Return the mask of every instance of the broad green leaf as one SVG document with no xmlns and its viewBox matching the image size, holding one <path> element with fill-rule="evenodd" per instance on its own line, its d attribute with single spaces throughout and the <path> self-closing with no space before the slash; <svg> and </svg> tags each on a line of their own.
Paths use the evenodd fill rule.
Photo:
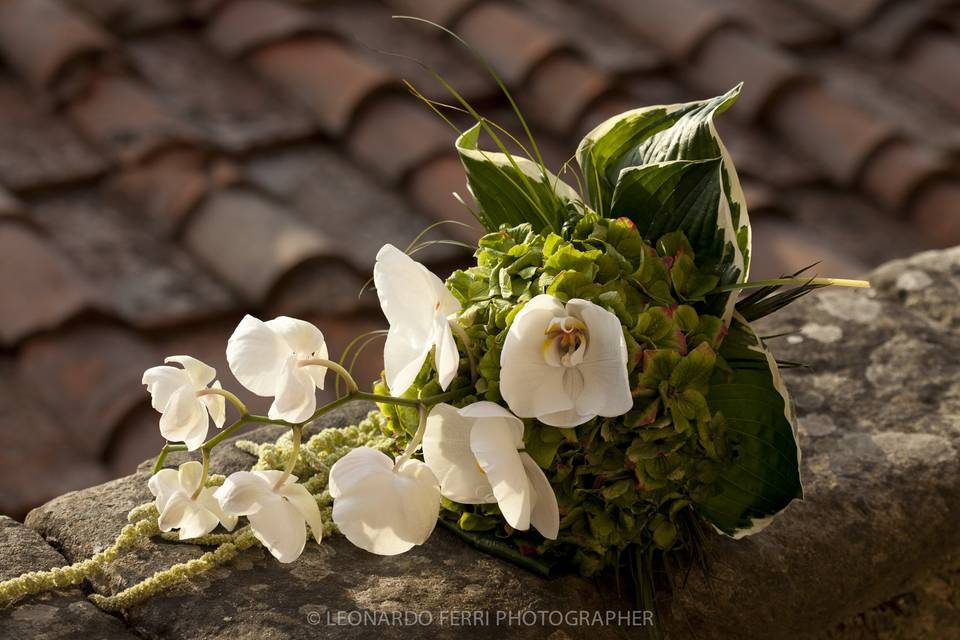
<svg viewBox="0 0 960 640">
<path fill-rule="evenodd" d="M 577 157 L 588 188 L 590 203 L 597 212 L 608 217 L 626 216 L 633 220 L 647 240 L 654 242 L 663 234 L 679 229 L 685 232 L 697 254 L 697 265 L 712 267 L 707 273 L 718 276 L 722 285 L 746 281 L 750 257 L 750 228 L 742 189 L 730 156 L 716 132 L 712 117 L 730 106 L 740 93 L 739 85 L 723 96 L 690 103 L 649 107 L 626 112 L 604 122 L 587 135 L 579 145 Z M 726 324 L 732 316 L 736 295 L 723 294 L 710 301 Z"/>
<path fill-rule="evenodd" d="M 735 315 L 728 334 L 720 346 L 720 353 L 733 372 L 715 371 L 707 399 L 712 410 L 719 412 L 724 419 L 731 456 L 720 471 L 719 494 L 697 501 L 697 510 L 722 532 L 736 538 L 751 534 L 763 528 L 793 500 L 803 498 L 799 467 L 800 456 L 795 419 L 787 391 L 780 376 L 776 362 L 757 335 L 741 316 Z"/>
<path fill-rule="evenodd" d="M 583 205 L 576 191 L 557 177 L 530 160 L 519 156 L 509 156 L 504 153 L 479 150 L 478 145 L 482 123 L 478 123 L 460 135 L 455 144 L 466 173 L 468 186 L 478 205 L 480 221 L 490 231 L 496 231 L 503 224 L 513 226 L 525 223 L 530 223 L 535 231 L 560 230 L 572 211 L 583 209 Z"/>
</svg>

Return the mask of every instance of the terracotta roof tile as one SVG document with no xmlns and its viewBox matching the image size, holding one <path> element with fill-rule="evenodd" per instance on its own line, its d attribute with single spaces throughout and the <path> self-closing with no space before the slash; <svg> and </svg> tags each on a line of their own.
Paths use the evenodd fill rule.
<svg viewBox="0 0 960 640">
<path fill-rule="evenodd" d="M 768 0 L 714 0 L 715 3 L 730 11 L 731 15 L 772 42 L 785 47 L 804 47 L 828 43 L 836 34 L 835 29 L 823 21 L 817 19 L 805 11 L 788 2 L 772 2 Z"/>
<path fill-rule="evenodd" d="M 100 294 L 111 312 L 139 329 L 148 329 L 191 321 L 223 312 L 233 306 L 234 301 L 227 290 L 199 267 L 195 261 L 178 246 L 159 239 L 141 219 L 124 215 L 110 207 L 99 194 L 68 192 L 32 201 L 31 216 L 47 229 L 60 252 L 69 257 Z"/>
<path fill-rule="evenodd" d="M 456 31 L 482 54 L 510 86 L 522 83 L 537 64 L 568 46 L 564 38 L 557 32 L 548 28 L 525 12 L 505 2 L 486 2 L 472 9 L 456 23 Z"/>
<path fill-rule="evenodd" d="M 0 220 L 8 216 L 19 216 L 23 211 L 23 205 L 15 196 L 1 186 L 0 187 Z"/>
<path fill-rule="evenodd" d="M 25 386 L 47 405 L 63 429 L 67 430 L 81 453 L 99 458 L 105 453 L 115 428 L 136 407 L 148 403 L 148 397 L 140 383 L 144 369 L 163 362 L 153 348 L 134 332 L 106 324 L 83 324 L 57 333 L 31 339 L 21 346 L 17 359 L 18 372 Z"/>
<path fill-rule="evenodd" d="M 175 24 L 186 16 L 186 6 L 178 0 L 151 0 L 147 3 L 140 0 L 67 0 L 71 4 L 93 16 L 98 22 L 111 31 L 122 34 L 133 34 L 168 26 Z"/>
<path fill-rule="evenodd" d="M 778 191 L 770 185 L 754 179 L 742 177 L 741 184 L 748 209 L 749 215 L 752 223 L 759 215 L 764 217 L 780 215 L 784 215 L 778 195 Z"/>
<path fill-rule="evenodd" d="M 532 120 L 545 129 L 557 135 L 566 137 L 578 128 L 578 124 L 590 106 L 604 94 L 612 90 L 611 80 L 606 74 L 586 64 L 576 56 L 565 52 L 551 57 L 536 68 L 524 89 L 521 103 Z"/>
<path fill-rule="evenodd" d="M 757 250 L 753 252 L 751 262 L 751 279 L 773 278 L 793 273 L 818 261 L 820 262 L 811 273 L 822 275 L 829 274 L 834 277 L 857 277 L 869 270 L 867 265 L 832 247 L 825 247 L 816 228 L 808 229 L 798 228 L 798 225 L 771 217 L 762 217 L 751 221 L 752 225 L 753 242 Z"/>
<path fill-rule="evenodd" d="M 848 190 L 813 185 L 781 192 L 780 199 L 796 222 L 807 229 L 816 229 L 823 251 L 838 250 L 852 259 L 870 266 L 875 266 L 894 257 L 904 257 L 920 251 L 926 246 L 920 230 L 892 216 L 886 215 L 863 197 Z M 828 273 L 826 269 L 817 269 L 822 274 Z"/>
<path fill-rule="evenodd" d="M 739 82 L 744 82 L 742 93 L 737 102 L 737 113 L 748 120 L 760 117 L 764 108 L 775 94 L 789 84 L 805 77 L 803 70 L 793 59 L 776 48 L 737 28 L 725 28 L 712 33 L 698 50 L 689 67 L 691 79 L 709 93 L 720 95 Z"/>
<path fill-rule="evenodd" d="M 822 179 L 822 173 L 816 165 L 808 159 L 787 149 L 776 140 L 762 134 L 756 127 L 744 125 L 733 118 L 721 118 L 715 123 L 725 145 L 733 158 L 738 171 L 742 175 L 752 176 L 780 188 L 808 184 Z"/>
<path fill-rule="evenodd" d="M 178 119 L 143 85 L 132 78 L 118 75 L 102 75 L 95 80 L 87 93 L 70 104 L 68 113 L 79 128 L 89 137 L 122 162 L 134 162 L 162 148 L 183 143 L 194 143 L 200 136 L 186 123 Z"/>
<path fill-rule="evenodd" d="M 168 31 L 133 41 L 127 46 L 137 70 L 164 96 L 165 102 L 201 131 L 212 143 L 227 151 L 238 152 L 308 136 L 317 128 L 307 109 L 281 95 L 265 80 L 241 66 L 229 63 L 186 31 Z M 204 82 L 196 82 L 199 76 Z"/>
<path fill-rule="evenodd" d="M 366 278 L 360 276 L 357 271 L 340 261 L 319 259 L 309 261 L 295 268 L 280 280 L 263 306 L 265 310 L 264 316 L 272 317 L 286 315 L 299 318 L 318 313 L 334 316 L 348 315 L 362 309 L 371 310 L 377 308 L 376 296 L 367 293 L 360 298 L 359 294 L 364 286 Z"/>
<path fill-rule="evenodd" d="M 475 5 L 480 4 L 483 0 L 386 0 L 387 4 L 396 11 L 423 18 L 442 25 L 451 26 L 466 12 Z"/>
<path fill-rule="evenodd" d="M 110 46 L 110 39 L 94 24 L 55 0 L 6 0 L 0 4 L 0 51 L 13 68 L 25 79 L 38 88 L 51 88 L 61 71 L 78 57 L 107 50 Z"/>
<path fill-rule="evenodd" d="M 370 273 L 378 250 L 387 242 L 403 248 L 432 221 L 412 211 L 397 195 L 380 187 L 361 171 L 353 167 L 329 149 L 317 145 L 257 157 L 248 166 L 251 179 L 262 188 L 291 203 L 301 218 L 323 233 L 337 249 L 337 254 L 363 274 Z M 435 247 L 420 256 L 427 260 L 445 259 L 452 254 L 447 247 Z"/>
<path fill-rule="evenodd" d="M 878 16 L 851 33 L 850 40 L 857 48 L 874 56 L 885 57 L 896 57 L 911 38 L 932 21 L 930 2 L 915 0 L 908 2 L 899 2 L 888 5 Z"/>
<path fill-rule="evenodd" d="M 537 20 L 562 33 L 565 38 L 594 65 L 603 70 L 617 74 L 641 73 L 662 68 L 665 62 L 662 55 L 649 44 L 639 40 L 620 25 L 612 22 L 596 19 L 596 12 L 582 3 L 574 3 L 563 0 L 522 0 L 522 4 Z"/>
<path fill-rule="evenodd" d="M 134 211 L 148 219 L 151 226 L 164 236 L 172 236 L 182 227 L 184 222 L 200 201 L 214 185 L 208 154 L 200 150 L 181 148 L 160 153 L 113 176 L 106 186 L 106 190 L 125 210 Z"/>
<path fill-rule="evenodd" d="M 151 407 L 144 405 L 135 408 L 115 429 L 107 446 L 105 457 L 106 464 L 112 477 L 118 477 L 134 473 L 143 461 L 155 457 L 165 442 L 159 431 L 160 414 Z"/>
<path fill-rule="evenodd" d="M 184 232 L 184 240 L 192 252 L 249 301 L 258 302 L 265 298 L 273 286 L 286 272 L 308 259 L 323 255 L 331 255 L 332 245 L 319 233 L 301 221 L 284 206 L 249 189 L 234 188 L 211 194 L 193 215 Z M 319 202 L 318 206 L 327 206 L 328 202 Z"/>
<path fill-rule="evenodd" d="M 348 3 L 322 3 L 313 6 L 317 19 L 351 43 L 357 54 L 363 55 L 392 75 L 397 80 L 406 79 L 427 97 L 448 102 L 452 99 L 448 92 L 435 78 L 433 71 L 440 75 L 468 100 L 475 102 L 491 98 L 498 90 L 493 80 L 476 60 L 451 38 L 434 27 L 417 21 L 391 18 L 394 11 L 374 0 L 353 0 Z M 422 12 L 414 10 L 413 15 L 422 16 Z"/>
<path fill-rule="evenodd" d="M 54 328 L 82 312 L 97 307 L 98 298 L 86 281 L 77 274 L 74 266 L 33 230 L 13 220 L 0 220 L 0 343 L 9 346 L 29 335 Z"/>
<path fill-rule="evenodd" d="M 851 184 L 855 181 L 869 156 L 882 144 L 893 137 L 893 127 L 883 120 L 828 92 L 822 85 L 813 84 L 793 88 L 781 95 L 769 110 L 769 117 L 776 128 L 793 146 L 807 154 L 824 168 L 833 180 L 840 184 Z"/>
<path fill-rule="evenodd" d="M 881 203 L 890 209 L 900 212 L 919 186 L 935 175 L 942 173 L 945 169 L 944 160 L 935 152 L 901 140 L 896 140 L 885 145 L 878 150 L 865 168 L 862 178 L 862 189 L 873 199 Z"/>
<path fill-rule="evenodd" d="M 923 233 L 931 246 L 943 248 L 960 244 L 960 210 L 957 205 L 960 200 L 960 180 L 953 178 L 933 181 L 925 185 L 918 191 L 911 204 L 909 214 Z"/>
<path fill-rule="evenodd" d="M 207 36 L 214 46 L 228 56 L 237 56 L 248 53 L 260 47 L 283 40 L 295 35 L 322 30 L 321 25 L 308 10 L 295 4 L 278 0 L 235 0 L 228 3 L 214 16 L 206 30 Z"/>
<path fill-rule="evenodd" d="M 437 230 L 443 235 L 473 243 L 480 237 L 482 227 L 465 206 L 460 203 L 451 195 L 455 192 L 471 206 L 475 206 L 467 188 L 462 165 L 456 156 L 449 154 L 437 158 L 420 167 L 411 177 L 408 188 L 413 200 L 421 210 L 435 220 L 453 220 L 470 226 L 470 229 L 457 225 L 446 225 Z"/>
<path fill-rule="evenodd" d="M 609 11 L 614 19 L 619 20 L 657 46 L 675 61 L 682 61 L 692 54 L 710 33 L 731 21 L 729 14 L 713 3 L 696 0 L 650 0 L 640 3 L 629 0 L 592 0 L 592 3 Z"/>
<path fill-rule="evenodd" d="M 383 70 L 354 54 L 343 44 L 331 38 L 308 38 L 288 41 L 258 50 L 251 57 L 251 63 L 262 73 L 302 100 L 311 108 L 327 133 L 336 136 L 342 135 L 351 122 L 352 115 L 364 99 L 377 90 L 391 84 L 391 80 Z"/>
<path fill-rule="evenodd" d="M 957 67 L 960 62 L 960 38 L 932 32 L 928 32 L 910 42 L 904 54 L 903 67 L 908 79 L 920 86 L 958 113 L 960 113 L 960 74 Z"/>
<path fill-rule="evenodd" d="M 111 476 L 94 458 L 78 452 L 75 442 L 32 395 L 29 388 L 20 384 L 10 361 L 5 358 L 0 361 L 0 480 L 5 488 L 0 494 L 0 513 L 20 518 L 30 509 L 62 493 L 107 481 Z M 25 476 L 29 476 L 29 482 L 22 481 Z"/>
<path fill-rule="evenodd" d="M 21 190 L 86 179 L 98 175 L 106 169 L 108 163 L 44 106 L 30 101 L 23 87 L 0 74 L 0 182 L 10 189 Z"/>
<path fill-rule="evenodd" d="M 389 181 L 399 181 L 412 169 L 426 160 L 452 148 L 454 134 L 450 128 L 423 104 L 409 95 L 391 95 L 372 101 L 358 114 L 347 144 L 349 150 L 361 163 L 369 166 Z"/>
<path fill-rule="evenodd" d="M 844 0 L 840 2 L 833 0 L 799 0 L 800 3 L 806 5 L 818 14 L 842 27 L 851 29 L 860 25 L 870 19 L 880 10 L 882 6 L 890 2 L 890 0 Z"/>
</svg>

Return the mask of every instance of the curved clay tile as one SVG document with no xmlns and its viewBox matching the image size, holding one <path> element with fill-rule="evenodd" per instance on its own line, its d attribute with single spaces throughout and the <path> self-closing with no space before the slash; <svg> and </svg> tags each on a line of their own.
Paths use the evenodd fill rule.
<svg viewBox="0 0 960 640">
<path fill-rule="evenodd" d="M 463 166 L 457 156 L 451 153 L 436 158 L 418 168 L 410 178 L 408 184 L 408 194 L 420 210 L 436 221 L 453 220 L 469 226 L 447 225 L 441 227 L 440 232 L 443 236 L 454 238 L 468 242 L 476 242 L 482 234 L 483 228 L 466 207 L 452 195 L 456 193 L 467 202 L 470 207 L 476 207 L 467 189 Z"/>
<path fill-rule="evenodd" d="M 870 19 L 886 4 L 893 2 L 891 0 L 798 0 L 819 15 L 840 27 L 848 29 L 852 29 L 861 25 Z"/>
<path fill-rule="evenodd" d="M 249 301 L 257 303 L 265 299 L 273 286 L 286 272 L 309 258 L 331 254 L 332 244 L 317 231 L 300 220 L 284 206 L 250 189 L 232 188 L 209 195 L 192 217 L 184 232 L 184 242 L 189 249 L 218 276 Z"/>
<path fill-rule="evenodd" d="M 869 157 L 884 143 L 894 138 L 896 130 L 892 125 L 828 91 L 824 85 L 817 83 L 793 87 L 780 94 L 767 110 L 766 116 L 780 134 L 795 147 L 820 164 L 834 182 L 841 185 L 854 185 Z"/>
<path fill-rule="evenodd" d="M 502 2 L 492 2 L 478 5 L 460 18 L 455 25 L 455 30 L 488 61 L 509 86 L 522 84 L 535 67 L 549 56 L 570 47 L 565 39 L 557 32 L 548 28 L 521 10 Z"/>
<path fill-rule="evenodd" d="M 571 132 L 576 131 L 585 113 L 600 97 L 612 90 L 612 82 L 608 75 L 587 64 L 576 55 L 569 53 L 561 53 L 551 57 L 536 67 L 529 79 L 520 99 L 523 107 L 530 119 L 548 131 L 564 138 L 570 137 Z"/>
<path fill-rule="evenodd" d="M 260 47 L 281 41 L 294 36 L 312 32 L 323 31 L 323 25 L 307 10 L 292 3 L 275 0 L 238 0 L 227 4 L 211 19 L 206 29 L 206 36 L 213 45 L 224 54 L 233 57 L 250 53 Z"/>
<path fill-rule="evenodd" d="M 13 68 L 32 85 L 42 89 L 49 88 L 68 63 L 82 55 L 110 49 L 110 38 L 92 23 L 55 0 L 4 0 L 0 5 L 0 51 Z"/>
<path fill-rule="evenodd" d="M 693 54 L 707 36 L 720 27 L 734 22 L 729 13 L 712 3 L 699 0 L 645 0 L 641 3 L 630 0 L 592 0 L 594 4 L 602 7 L 660 49 L 675 61 L 683 61 Z"/>
<path fill-rule="evenodd" d="M 950 35 L 933 31 L 928 31 L 914 39 L 907 47 L 903 55 L 902 68 L 907 78 L 912 82 L 920 86 L 956 112 L 960 113 L 960 54 L 960 35 Z"/>
<path fill-rule="evenodd" d="M 954 175 L 933 180 L 922 186 L 913 198 L 909 208 L 908 215 L 917 225 L 932 247 L 943 248 L 950 247 L 960 243 L 960 210 L 956 207 L 960 199 L 960 176 Z"/>
<path fill-rule="evenodd" d="M 149 403 L 148 397 L 141 383 L 142 374 L 147 368 L 163 363 L 160 355 L 137 334 L 121 327 L 103 323 L 85 323 L 55 333 L 34 338 L 23 344 L 17 356 L 17 368 L 21 379 L 51 411 L 63 427 L 68 430 L 82 453 L 99 458 L 103 455 L 117 425 L 135 408 Z"/>
<path fill-rule="evenodd" d="M 0 220 L 0 342 L 5 346 L 12 346 L 27 336 L 52 329 L 83 312 L 100 307 L 92 286 L 77 273 L 75 265 L 71 264 L 51 242 L 26 226 L 10 219 Z"/>
<path fill-rule="evenodd" d="M 183 144 L 198 144 L 199 136 L 186 121 L 178 119 L 145 85 L 131 77 L 118 75 L 101 75 L 92 84 L 89 90 L 81 97 L 71 102 L 67 109 L 67 113 L 82 132 L 120 161 L 126 163 L 135 162 L 163 148 Z"/>
<path fill-rule="evenodd" d="M 809 77 L 792 57 L 739 28 L 732 27 L 721 29 L 708 36 L 691 61 L 687 75 L 694 83 L 713 94 L 721 95 L 740 82 L 745 84 L 736 105 L 736 113 L 749 120 L 757 119 L 775 94 L 791 83 Z"/>
<path fill-rule="evenodd" d="M 365 99 L 378 90 L 392 85 L 393 81 L 383 70 L 357 55 L 347 46 L 333 38 L 321 37 L 286 40 L 260 49 L 251 55 L 250 62 L 262 74 L 302 100 L 314 113 L 323 129 L 331 136 L 341 136 L 350 125 L 354 112 Z"/>
<path fill-rule="evenodd" d="M 861 178 L 861 188 L 874 200 L 899 213 L 904 213 L 903 208 L 922 185 L 945 170 L 944 159 L 937 153 L 904 140 L 894 140 L 880 147 L 868 161 Z"/>
<path fill-rule="evenodd" d="M 449 27 L 453 25 L 457 20 L 482 0 L 387 0 L 387 4 L 396 12 L 418 17 Z"/>
<path fill-rule="evenodd" d="M 363 164 L 372 168 L 388 181 L 397 182 L 403 179 L 407 174 L 425 161 L 453 147 L 453 141 L 456 134 L 426 106 L 410 95 L 399 94 L 385 96 L 373 101 L 360 110 L 347 141 L 347 146 L 351 154 Z"/>
</svg>

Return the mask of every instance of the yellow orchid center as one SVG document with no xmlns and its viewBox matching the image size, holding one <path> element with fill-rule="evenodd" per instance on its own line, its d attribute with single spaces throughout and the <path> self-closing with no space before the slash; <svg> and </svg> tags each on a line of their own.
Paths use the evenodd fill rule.
<svg viewBox="0 0 960 640">
<path fill-rule="evenodd" d="M 543 352 L 546 362 L 553 366 L 573 367 L 581 363 L 586 352 L 588 341 L 587 326 L 579 319 L 572 317 L 565 317 L 561 318 L 555 318 L 550 322 L 545 330 L 545 339 L 543 345 Z"/>
</svg>

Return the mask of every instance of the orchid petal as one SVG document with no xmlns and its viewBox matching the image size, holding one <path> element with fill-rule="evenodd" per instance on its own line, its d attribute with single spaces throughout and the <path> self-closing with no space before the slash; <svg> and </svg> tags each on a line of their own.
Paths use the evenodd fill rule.
<svg viewBox="0 0 960 640">
<path fill-rule="evenodd" d="M 555 493 L 544 472 L 527 452 L 520 452 L 520 459 L 526 471 L 532 492 L 530 523 L 535 528 L 547 539 L 556 540 L 559 530 L 559 509 Z"/>
<path fill-rule="evenodd" d="M 438 404 L 432 409 L 427 421 L 422 444 L 424 461 L 436 476 L 440 483 L 442 495 L 448 499 L 465 504 L 483 504 L 496 502 L 490 483 L 479 466 L 470 446 L 470 432 L 474 421 L 463 416 L 463 412 L 447 404 Z"/>
<path fill-rule="evenodd" d="M 357 448 L 335 463 L 330 473 L 330 487 L 334 502 L 332 516 L 340 531 L 356 546 L 380 555 L 393 555 L 405 552 L 428 538 L 436 524 L 441 498 L 438 481 L 430 469 L 419 460 L 406 460 L 395 473 L 391 460 L 384 454 L 369 448 Z"/>
<path fill-rule="evenodd" d="M 253 534 L 280 563 L 289 563 L 295 561 L 302 553 L 305 547 L 306 537 L 304 518 L 295 507 L 275 494 L 271 494 L 273 499 L 263 504 L 261 508 L 248 516 Z"/>
<path fill-rule="evenodd" d="M 225 420 L 225 397 L 219 394 L 208 394 L 200 397 L 200 401 L 204 404 L 211 418 L 218 429 L 223 427 Z M 215 381 L 210 388 L 215 389 L 223 389 L 219 381 Z"/>
<path fill-rule="evenodd" d="M 167 532 L 180 526 L 186 515 L 187 511 L 190 506 L 190 500 L 181 490 L 172 495 L 163 508 L 159 513 L 158 524 L 160 531 Z"/>
<path fill-rule="evenodd" d="M 436 317 L 434 330 L 436 350 L 434 357 L 438 379 L 441 389 L 446 390 L 456 375 L 459 367 L 460 357 L 448 319 L 438 313 Z"/>
<path fill-rule="evenodd" d="M 208 386 L 216 377 L 216 372 L 214 368 L 191 356 L 182 355 L 166 357 L 165 362 L 168 363 L 174 362 L 180 364 L 187 373 L 195 389 L 199 390 Z"/>
<path fill-rule="evenodd" d="M 162 413 L 170 398 L 179 388 L 192 385 L 189 375 L 185 370 L 176 367 L 166 366 L 156 366 L 148 369 L 143 373 L 142 384 L 146 385 L 151 398 L 152 407 L 157 411 Z"/>
<path fill-rule="evenodd" d="M 515 529 L 525 530 L 529 528 L 531 507 L 531 493 L 525 470 L 517 453 L 516 427 L 507 418 L 490 418 L 476 421 L 470 433 L 470 445 L 478 463 L 486 474 L 504 518 Z"/>
<path fill-rule="evenodd" d="M 177 526 L 179 529 L 179 540 L 185 540 L 209 534 L 220 524 L 219 518 L 212 512 L 196 502 L 188 499 L 186 508 Z"/>
<path fill-rule="evenodd" d="M 235 527 L 238 521 L 238 517 L 234 515 L 226 514 L 221 508 L 214 495 L 215 488 L 211 487 L 205 487 L 201 492 L 196 502 L 203 507 L 215 515 L 219 521 L 228 531 L 232 531 Z"/>
<path fill-rule="evenodd" d="M 328 359 L 329 353 L 323 334 L 317 327 L 306 321 L 285 316 L 280 316 L 264 323 L 268 327 L 284 340 L 291 352 L 296 353 L 299 360 L 314 358 Z M 318 388 L 323 389 L 327 368 L 319 365 L 307 365 L 302 369 L 309 374 Z"/>
<path fill-rule="evenodd" d="M 408 390 L 413 383 L 422 368 L 432 346 L 427 332 L 422 332 L 416 327 L 406 327 L 393 324 L 388 332 L 384 347 L 384 375 L 388 388 L 393 395 L 400 396 Z"/>
<path fill-rule="evenodd" d="M 579 413 L 614 417 L 622 415 L 632 408 L 633 400 L 627 370 L 628 353 L 620 321 L 614 314 L 594 304 L 580 300 L 571 300 L 568 304 L 568 309 L 574 308 L 588 328 L 589 342 L 583 361 L 578 367 L 583 377 L 583 388 L 576 398 L 576 409 Z"/>
<path fill-rule="evenodd" d="M 250 515 L 260 510 L 264 504 L 269 502 L 276 498 L 272 491 L 272 486 L 263 476 L 253 472 L 245 471 L 240 471 L 231 474 L 213 494 L 224 513 L 235 516 Z"/>
<path fill-rule="evenodd" d="M 272 419 L 280 419 L 295 423 L 304 421 L 312 415 L 316 408 L 316 389 L 314 381 L 311 376 L 300 368 L 295 357 L 291 355 L 285 361 L 276 382 L 276 389 L 275 398 L 268 412 L 268 417 Z"/>
<path fill-rule="evenodd" d="M 541 415 L 573 408 L 573 401 L 564 391 L 564 367 L 549 366 L 543 355 L 546 328 L 552 319 L 563 314 L 563 306 L 554 296 L 540 295 L 531 299 L 517 315 L 510 327 L 501 353 L 500 392 L 512 412 L 520 417 L 537 417 Z"/>
<path fill-rule="evenodd" d="M 241 321 L 228 341 L 226 352 L 229 367 L 239 382 L 250 391 L 260 396 L 269 397 L 274 395 L 278 378 L 281 370 L 288 357 L 292 355 L 292 350 L 283 339 L 265 323 L 247 314 Z"/>
<path fill-rule="evenodd" d="M 162 469 L 150 477 L 147 484 L 151 493 L 156 499 L 156 504 L 158 511 L 162 511 L 173 494 L 180 490 L 180 487 L 177 470 L 166 468 L 168 469 Z"/>
<path fill-rule="evenodd" d="M 199 401 L 193 388 L 188 385 L 180 388 L 171 395 L 162 413 L 159 426 L 161 434 L 166 440 L 176 442 L 181 441 L 186 443 L 189 450 L 196 450 L 204 441 L 208 428 L 208 417 L 205 407 Z"/>
<path fill-rule="evenodd" d="M 203 466 L 200 462 L 194 461 L 189 461 L 179 466 L 177 480 L 180 489 L 187 493 L 187 495 L 192 495 L 199 488 L 204 475 L 203 472 Z"/>
<path fill-rule="evenodd" d="M 349 492 L 354 492 L 358 484 L 362 482 L 371 474 L 380 470 L 392 472 L 393 463 L 388 456 L 377 450 L 367 447 L 360 447 L 352 450 L 334 464 L 329 474 L 328 487 L 331 497 L 336 499 Z"/>
<path fill-rule="evenodd" d="M 279 494 L 285 497 L 298 511 L 309 526 L 312 533 L 317 543 L 322 541 L 323 528 L 320 510 L 315 498 L 302 484 L 292 483 L 286 483 L 279 489 Z"/>
</svg>

